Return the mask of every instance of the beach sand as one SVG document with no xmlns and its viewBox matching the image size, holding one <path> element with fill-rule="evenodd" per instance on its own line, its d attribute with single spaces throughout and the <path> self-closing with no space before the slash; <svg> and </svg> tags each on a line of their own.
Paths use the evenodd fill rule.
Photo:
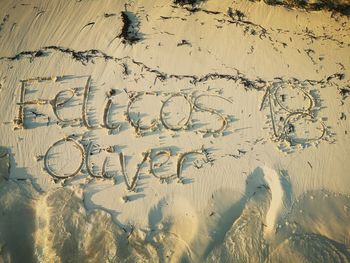
<svg viewBox="0 0 350 263">
<path fill-rule="evenodd" d="M 301 8 L 291 1 L 280 4 L 245 1 L 110 1 L 59 1 L 35 0 L 27 2 L 2 0 L 0 4 L 0 262 L 350 262 L 350 138 L 350 98 L 350 24 L 346 1 L 319 7 L 311 2 Z"/>
</svg>

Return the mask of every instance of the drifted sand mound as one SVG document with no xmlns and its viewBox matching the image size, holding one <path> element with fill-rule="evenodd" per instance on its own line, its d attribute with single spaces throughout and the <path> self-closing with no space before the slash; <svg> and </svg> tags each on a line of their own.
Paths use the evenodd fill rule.
<svg viewBox="0 0 350 263">
<path fill-rule="evenodd" d="M 341 263 L 349 262 L 350 258 L 349 254 L 344 247 L 333 241 L 319 235 L 313 234 L 306 234 L 302 235 L 294 235 L 286 240 L 271 254 L 269 258 L 266 262 L 299 262 L 303 263 L 320 262 L 337 262 Z"/>
<path fill-rule="evenodd" d="M 35 252 L 40 262 L 67 262 L 71 261 L 78 262 L 85 262 L 110 261 L 117 258 L 117 256 L 120 252 L 116 240 L 121 234 L 121 230 L 114 225 L 109 214 L 102 211 L 94 211 L 89 213 L 85 210 L 81 201 L 72 191 L 64 189 L 60 189 L 40 198 L 37 202 L 36 207 L 36 225 L 39 227 L 35 233 Z"/>
<path fill-rule="evenodd" d="M 29 182 L 2 179 L 0 186 L 0 204 L 1 210 L 0 219 L 0 262 L 197 262 L 193 244 L 202 238 L 202 234 L 198 232 L 196 219 L 189 220 L 163 207 L 166 201 L 162 200 L 149 214 L 150 228 L 142 230 L 129 226 L 122 226 L 113 221 L 109 212 L 101 209 L 90 211 L 86 210 L 79 189 L 62 188 L 45 193 L 38 193 Z M 248 198 L 241 213 L 228 230 L 222 240 L 213 244 L 213 248 L 207 256 L 201 256 L 207 262 L 297 262 L 349 262 L 350 255 L 345 246 L 338 242 L 342 232 L 346 236 L 348 215 L 346 209 L 349 197 L 322 191 L 317 191 L 306 194 L 298 200 L 285 218 L 277 220 L 279 227 L 274 235 L 269 234 L 266 240 L 267 226 L 271 217 L 268 216 L 276 191 L 268 175 L 261 174 L 261 178 L 253 173 L 247 184 L 247 192 Z M 5 174 L 8 158 L 1 158 L 1 175 Z M 186 210 L 184 200 L 178 200 L 175 205 L 181 205 Z M 325 204 L 321 212 L 318 208 L 320 201 Z M 271 172 L 271 170 L 258 168 L 260 172 Z M 327 215 L 324 220 L 321 215 Z M 340 211 L 341 206 L 344 210 Z"/>
<path fill-rule="evenodd" d="M 174 219 L 165 215 L 160 217 L 161 222 L 153 222 L 158 228 L 147 233 L 133 228 L 133 226 L 125 227 L 119 226 L 113 222 L 110 214 L 102 210 L 87 211 L 79 194 L 79 192 L 64 188 L 46 193 L 39 194 L 30 183 L 3 179 L 0 185 L 0 205 L 1 209 L 0 220 L 0 262 L 117 262 L 152 262 L 178 260 L 182 258 L 191 258 L 190 249 L 180 235 L 192 239 L 194 227 L 191 221 L 184 222 L 181 218 Z M 1 159 L 1 166 L 3 169 L 5 160 Z"/>
<path fill-rule="evenodd" d="M 268 253 L 268 247 L 263 237 L 264 219 L 271 200 L 271 195 L 269 189 L 264 186 L 260 186 L 247 203 L 240 217 L 235 221 L 230 230 L 226 234 L 223 244 L 214 249 L 208 258 L 208 262 L 263 262 Z"/>
<path fill-rule="evenodd" d="M 35 219 L 35 208 L 34 203 L 38 195 L 29 183 L 10 181 L 12 182 L 1 181 L 4 180 L 0 175 L 0 255 L 0 262 L 35 262 L 34 257 L 34 239 L 33 234 L 36 228 Z M 2 169 L 4 163 L 0 158 L 0 166 Z"/>
</svg>

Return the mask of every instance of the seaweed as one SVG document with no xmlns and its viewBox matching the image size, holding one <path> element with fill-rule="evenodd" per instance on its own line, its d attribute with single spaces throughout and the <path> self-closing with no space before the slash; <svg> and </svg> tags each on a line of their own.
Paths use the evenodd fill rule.
<svg viewBox="0 0 350 263">
<path fill-rule="evenodd" d="M 199 5 L 199 4 L 204 2 L 207 0 L 174 0 L 174 4 L 182 6 L 189 5 L 193 7 Z"/>
<path fill-rule="evenodd" d="M 255 89 L 260 90 L 268 83 L 260 78 L 250 80 L 243 74 L 236 69 L 235 68 L 236 74 L 229 75 L 231 74 L 209 73 L 201 76 L 195 75 L 188 75 L 168 74 L 157 69 L 152 68 L 141 62 L 131 59 L 132 63 L 142 68 L 141 69 L 156 75 L 156 79 L 163 81 L 169 78 L 178 79 L 178 80 L 187 79 L 194 85 L 209 80 L 224 79 L 230 81 L 239 82 L 243 84 L 245 88 L 250 89 Z M 93 58 L 102 58 L 107 61 L 112 60 L 116 62 L 121 61 L 123 58 L 114 57 L 105 53 L 101 50 L 93 49 L 82 51 L 77 51 L 72 49 L 59 46 L 46 46 L 39 49 L 40 50 L 48 51 L 51 50 L 59 52 L 70 55 L 74 59 L 80 62 L 84 65 L 87 63 L 93 62 Z M 38 50 L 34 50 L 35 51 L 23 51 L 12 56 L 8 56 L 0 57 L 0 60 L 18 60 L 24 58 L 28 58 L 33 59 L 34 55 Z M 323 82 L 321 81 L 313 81 L 316 82 Z"/>
<path fill-rule="evenodd" d="M 183 39 L 182 41 L 177 44 L 177 46 L 180 46 L 187 45 L 192 47 L 191 43 L 187 40 L 185 40 Z"/>
<path fill-rule="evenodd" d="M 234 20 L 242 21 L 242 20 L 247 17 L 246 16 L 242 11 L 238 10 L 233 10 L 230 6 L 227 12 L 228 16 L 232 18 Z"/>
<path fill-rule="evenodd" d="M 322 0 L 318 1 L 294 0 L 282 1 L 276 0 L 264 0 L 265 3 L 271 5 L 279 5 L 284 6 L 287 8 L 297 8 L 301 9 L 318 11 L 323 10 L 329 10 L 338 12 L 344 15 L 349 16 L 350 14 L 350 5 L 348 1 L 338 1 L 334 0 L 326 1 Z"/>
<path fill-rule="evenodd" d="M 140 22 L 138 18 L 133 12 L 127 11 L 122 11 L 121 13 L 121 17 L 123 22 L 123 26 L 121 32 L 117 37 L 121 38 L 123 43 L 132 45 L 142 40 L 144 35 L 139 32 L 140 28 Z"/>
<path fill-rule="evenodd" d="M 104 17 L 107 18 L 114 16 L 116 16 L 116 14 L 114 13 L 104 13 Z"/>
<path fill-rule="evenodd" d="M 9 15 L 7 13 L 0 24 L 0 32 L 1 32 L 4 26 L 9 19 Z"/>
<path fill-rule="evenodd" d="M 343 100 L 345 100 L 350 94 L 350 87 L 343 87 L 345 88 L 340 88 L 339 91 L 340 95 L 341 95 Z"/>
</svg>

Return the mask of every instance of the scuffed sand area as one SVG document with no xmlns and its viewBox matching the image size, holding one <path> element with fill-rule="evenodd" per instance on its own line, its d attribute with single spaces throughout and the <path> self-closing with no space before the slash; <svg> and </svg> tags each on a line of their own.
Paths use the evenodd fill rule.
<svg viewBox="0 0 350 263">
<path fill-rule="evenodd" d="M 81 192 L 65 188 L 46 193 L 38 194 L 28 182 L 2 181 L 0 190 L 1 204 L 1 262 L 140 262 L 155 262 L 192 261 L 194 254 L 186 240 L 203 242 L 200 232 L 193 232 L 196 222 L 182 222 L 179 218 L 163 217 L 157 223 L 158 229 L 148 231 L 131 228 L 127 229 L 114 223 L 109 213 L 99 209 L 91 211 L 86 210 L 80 196 Z M 296 262 L 348 262 L 350 258 L 347 249 L 342 243 L 348 237 L 350 225 L 348 218 L 347 204 L 350 198 L 322 191 L 309 193 L 299 200 L 279 227 L 274 236 L 265 241 L 264 236 L 265 219 L 271 200 L 271 192 L 267 185 L 259 186 L 245 203 L 242 212 L 229 228 L 219 245 L 215 245 L 208 255 L 203 254 L 208 262 Z M 316 207 L 323 207 L 321 211 Z"/>
</svg>

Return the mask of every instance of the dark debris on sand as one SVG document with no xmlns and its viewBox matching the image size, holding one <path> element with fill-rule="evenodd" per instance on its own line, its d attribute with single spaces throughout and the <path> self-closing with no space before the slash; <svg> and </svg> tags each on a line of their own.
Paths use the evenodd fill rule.
<svg viewBox="0 0 350 263">
<path fill-rule="evenodd" d="M 128 11 L 122 11 L 121 14 L 123 25 L 122 30 L 118 37 L 121 38 L 123 43 L 126 44 L 134 44 L 142 40 L 143 39 L 143 35 L 139 32 L 140 28 L 140 22 L 136 14 L 132 12 Z"/>
<path fill-rule="evenodd" d="M 201 2 L 205 2 L 207 0 L 174 0 L 174 4 L 181 5 L 181 6 L 188 5 L 195 6 L 201 3 Z"/>
<path fill-rule="evenodd" d="M 344 1 L 344 2 L 336 0 L 315 0 L 317 1 L 303 0 L 262 0 L 266 3 L 270 5 L 282 5 L 287 7 L 288 8 L 299 8 L 307 10 L 326 10 L 335 11 L 348 16 L 350 15 L 350 2 L 348 1 Z M 256 1 L 254 0 L 250 0 L 254 2 Z"/>
</svg>

